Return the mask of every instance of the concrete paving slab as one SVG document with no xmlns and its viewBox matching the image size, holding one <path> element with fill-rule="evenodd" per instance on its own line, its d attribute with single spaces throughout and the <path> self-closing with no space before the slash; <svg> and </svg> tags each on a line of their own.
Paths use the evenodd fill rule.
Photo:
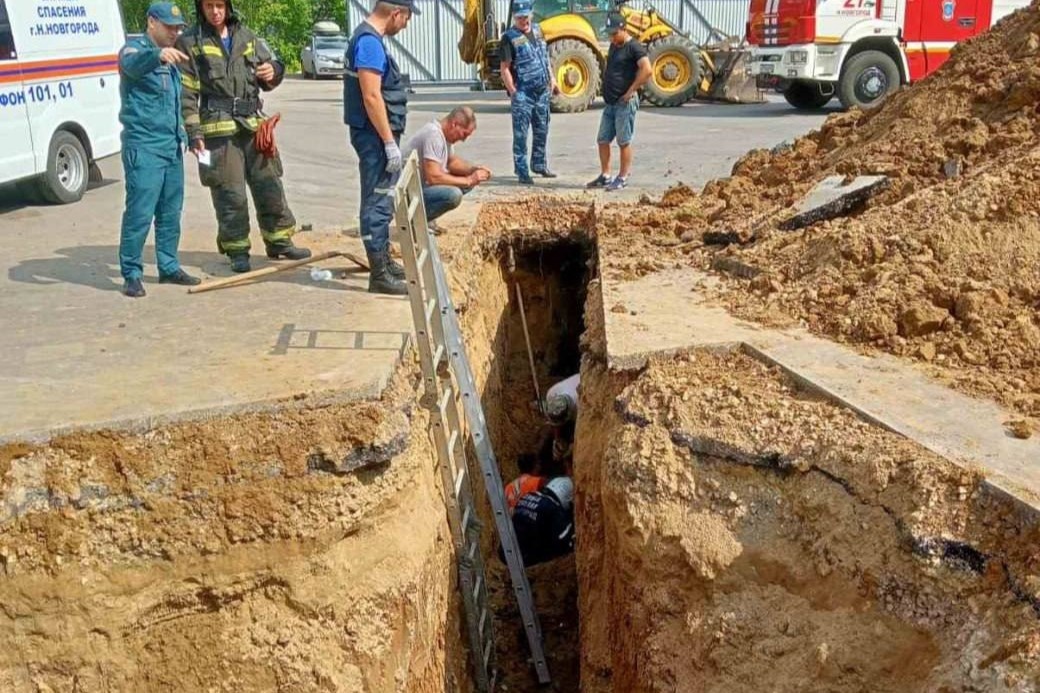
<svg viewBox="0 0 1040 693">
<path fill-rule="evenodd" d="M 120 295 L 117 249 L 123 192 L 121 164 L 117 158 L 100 162 L 106 180 L 75 205 L 58 207 L 27 205 L 9 188 L 0 190 L 0 234 L 6 251 L 0 257 L 0 348 L 7 358 L 0 380 L 0 439 L 39 438 L 63 429 L 101 425 L 146 426 L 163 419 L 201 416 L 295 398 L 348 398 L 378 395 L 391 373 L 411 324 L 407 301 L 366 294 L 364 274 L 351 273 L 332 282 L 313 283 L 306 267 L 252 285 L 188 296 L 183 288 L 157 284 L 151 243 L 146 249 L 146 298 L 132 301 Z M 342 84 L 291 79 L 266 98 L 268 111 L 283 114 L 277 135 L 286 171 L 286 194 L 299 222 L 315 229 L 296 238 L 311 249 L 362 252 L 360 242 L 344 233 L 356 229 L 358 202 L 357 165 L 342 122 Z M 620 199 L 635 199 L 646 190 L 656 194 L 680 180 L 697 186 L 729 171 L 733 162 L 751 146 L 768 147 L 820 125 L 825 116 L 800 114 L 776 101 L 762 106 L 691 105 L 680 109 L 646 109 L 641 112 L 638 163 L 633 185 Z M 512 174 L 508 101 L 502 93 L 426 89 L 412 95 L 408 133 L 464 102 L 472 105 L 478 113 L 478 132 L 458 148 L 459 155 L 490 165 L 497 178 L 466 197 L 472 203 L 532 193 L 516 185 Z M 602 106 L 582 114 L 553 117 L 550 138 L 550 161 L 560 178 L 538 182 L 535 192 L 575 193 L 598 171 L 594 138 Z M 194 160 L 188 157 L 180 258 L 187 270 L 207 278 L 230 276 L 228 267 L 215 248 L 215 222 L 208 191 L 200 186 Z M 457 211 L 445 219 L 446 226 L 460 228 L 474 215 Z M 352 270 L 347 260 L 322 264 L 331 269 Z M 268 263 L 262 256 L 253 261 L 256 268 Z"/>
<path fill-rule="evenodd" d="M 720 307 L 706 303 L 704 289 L 717 279 L 692 268 L 657 272 L 627 283 L 606 279 L 603 283 L 604 316 L 609 367 L 620 369 L 641 368 L 653 354 L 668 354 L 691 348 L 729 349 L 740 348 L 757 357 L 780 367 L 808 387 L 852 409 L 870 421 L 902 435 L 955 462 L 984 469 L 989 486 L 1040 512 L 1040 438 L 1018 439 L 1007 433 L 1003 423 L 1014 416 L 994 403 L 969 397 L 930 378 L 910 363 L 885 355 L 868 356 L 800 329 L 772 330 L 736 319 Z M 620 304 L 628 310 L 613 312 L 610 307 Z"/>
<path fill-rule="evenodd" d="M 858 176 L 846 184 L 844 176 L 829 176 L 816 185 L 795 207 L 795 214 L 778 226 L 783 230 L 794 230 L 811 224 L 845 215 L 862 205 L 867 199 L 888 187 L 889 183 L 887 176 Z"/>
</svg>

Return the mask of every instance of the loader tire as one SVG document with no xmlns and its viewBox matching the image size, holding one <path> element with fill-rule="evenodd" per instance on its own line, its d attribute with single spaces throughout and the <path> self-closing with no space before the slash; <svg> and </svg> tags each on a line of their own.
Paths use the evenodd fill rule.
<svg viewBox="0 0 1040 693">
<path fill-rule="evenodd" d="M 695 97 L 700 86 L 703 70 L 699 48 L 689 39 L 677 34 L 671 34 L 652 41 L 648 47 L 648 56 L 652 69 L 652 77 L 641 90 L 642 99 L 651 104 L 662 107 L 674 107 L 681 106 Z"/>
<path fill-rule="evenodd" d="M 826 105 L 833 97 L 833 87 L 830 94 L 822 94 L 818 83 L 797 81 L 791 83 L 783 92 L 784 97 L 791 106 L 800 110 L 817 110 Z"/>
<path fill-rule="evenodd" d="M 588 45 L 580 41 L 571 39 L 561 39 L 550 44 L 548 48 L 550 66 L 556 78 L 560 93 L 551 97 L 551 111 L 556 112 L 573 113 L 585 111 L 599 92 L 601 81 L 601 68 L 595 53 Z"/>
<path fill-rule="evenodd" d="M 882 51 L 866 50 L 847 59 L 842 68 L 837 91 L 840 101 L 845 108 L 856 106 L 866 110 L 879 106 L 888 95 L 898 89 L 901 85 L 899 69 L 894 60 Z"/>
</svg>

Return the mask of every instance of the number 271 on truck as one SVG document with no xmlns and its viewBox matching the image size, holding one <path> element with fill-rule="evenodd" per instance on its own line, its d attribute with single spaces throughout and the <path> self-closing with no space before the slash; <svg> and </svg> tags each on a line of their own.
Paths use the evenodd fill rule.
<svg viewBox="0 0 1040 693">
<path fill-rule="evenodd" d="M 772 86 L 782 91 L 789 104 L 800 109 L 819 109 L 836 96 L 844 107 L 873 108 L 900 86 L 924 78 L 947 60 L 954 45 L 989 29 L 994 23 L 1014 10 L 1028 6 L 1030 0 L 751 0 L 746 35 L 752 48 L 749 69 L 761 86 Z"/>
</svg>

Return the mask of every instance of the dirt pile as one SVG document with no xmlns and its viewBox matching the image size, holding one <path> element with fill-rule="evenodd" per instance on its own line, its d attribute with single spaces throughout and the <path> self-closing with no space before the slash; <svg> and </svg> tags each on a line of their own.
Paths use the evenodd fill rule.
<svg viewBox="0 0 1040 693">
<path fill-rule="evenodd" d="M 1040 9 L 1034 6 L 1010 16 L 990 32 L 956 47 L 949 62 L 933 76 L 893 96 L 880 110 L 833 115 L 819 131 L 770 151 L 753 151 L 736 164 L 730 178 L 710 183 L 687 202 L 688 193 L 671 192 L 656 206 L 603 212 L 604 241 L 629 248 L 628 256 L 612 268 L 621 276 L 639 276 L 660 267 L 678 265 L 718 266 L 719 254 L 738 261 L 742 276 L 726 283 L 724 301 L 742 316 L 769 323 L 800 322 L 820 333 L 926 362 L 968 390 L 994 397 L 1025 414 L 1040 415 L 1040 209 L 1040 112 Z M 779 231 L 778 224 L 793 214 L 791 207 L 826 175 L 887 174 L 892 185 L 856 214 L 796 231 Z M 742 242 L 702 247 L 706 229 L 718 240 Z"/>
<path fill-rule="evenodd" d="M 1040 529 L 1003 500 L 989 495 L 977 477 L 896 436 L 868 425 L 847 411 L 804 394 L 782 375 L 743 355 L 696 353 L 652 364 L 639 377 L 612 375 L 591 360 L 584 363 L 579 438 L 597 443 L 579 450 L 579 559 L 584 691 L 859 691 L 1034 691 L 1040 683 L 1040 563 L 1034 550 Z"/>
<path fill-rule="evenodd" d="M 319 407 L 288 406 L 270 411 L 165 426 L 140 434 L 107 431 L 74 433 L 38 446 L 7 446 L 0 454 L 5 463 L 0 484 L 0 604 L 0 691 L 120 690 L 439 691 L 466 668 L 459 656 L 451 547 L 423 411 L 415 405 L 415 376 L 409 372 L 399 374 L 381 400 Z"/>
</svg>

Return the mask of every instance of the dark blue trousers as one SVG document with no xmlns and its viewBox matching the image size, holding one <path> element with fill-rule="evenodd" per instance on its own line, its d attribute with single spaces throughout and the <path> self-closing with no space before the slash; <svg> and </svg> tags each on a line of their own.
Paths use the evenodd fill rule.
<svg viewBox="0 0 1040 693">
<path fill-rule="evenodd" d="M 180 268 L 178 253 L 184 192 L 184 171 L 182 154 L 178 151 L 174 158 L 165 158 L 127 145 L 122 152 L 126 196 L 121 228 L 119 254 L 121 273 L 124 279 L 139 278 L 143 275 L 142 255 L 145 242 L 154 219 L 156 255 L 159 275 L 175 274 Z"/>
<path fill-rule="evenodd" d="M 389 242 L 389 227 L 394 211 L 394 189 L 401 174 L 385 172 L 387 161 L 382 140 L 374 129 L 350 127 L 350 142 L 358 156 L 361 190 L 360 215 L 360 235 L 368 254 L 380 254 L 387 250 Z M 395 140 L 399 142 L 401 133 L 394 133 Z"/>
</svg>

